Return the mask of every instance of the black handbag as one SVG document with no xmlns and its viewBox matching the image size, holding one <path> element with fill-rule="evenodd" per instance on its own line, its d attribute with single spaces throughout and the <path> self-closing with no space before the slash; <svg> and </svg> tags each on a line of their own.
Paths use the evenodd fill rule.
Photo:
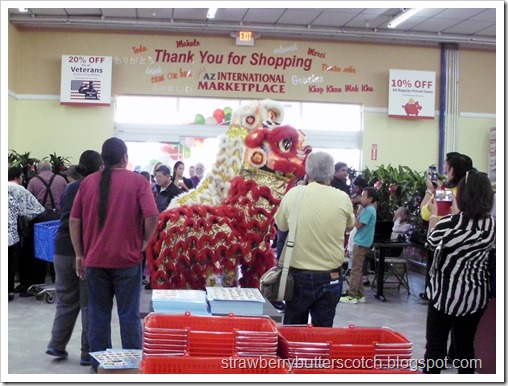
<svg viewBox="0 0 508 386">
<path fill-rule="evenodd" d="M 289 231 L 278 265 L 266 271 L 260 279 L 260 291 L 267 300 L 272 301 L 287 301 L 292 300 L 293 296 L 294 281 L 289 272 L 292 252 L 295 243 L 294 241 L 299 210 L 305 187 L 301 186 L 295 208 L 291 215 L 291 221 L 288 222 L 294 225 Z"/>
</svg>

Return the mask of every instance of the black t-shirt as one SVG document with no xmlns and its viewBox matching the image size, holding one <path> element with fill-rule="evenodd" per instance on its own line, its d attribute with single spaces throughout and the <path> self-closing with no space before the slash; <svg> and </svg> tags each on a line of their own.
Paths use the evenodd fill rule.
<svg viewBox="0 0 508 386">
<path fill-rule="evenodd" d="M 350 188 L 348 184 L 345 181 L 341 180 L 334 176 L 332 180 L 330 185 L 335 188 L 343 191 L 347 194 L 350 195 Z"/>
<path fill-rule="evenodd" d="M 180 189 L 173 184 L 175 183 L 171 183 L 166 189 L 161 191 L 161 187 L 157 186 L 158 192 L 156 198 L 156 204 L 158 209 L 160 213 L 167 209 L 168 206 L 172 199 L 177 196 L 181 193 Z"/>
</svg>

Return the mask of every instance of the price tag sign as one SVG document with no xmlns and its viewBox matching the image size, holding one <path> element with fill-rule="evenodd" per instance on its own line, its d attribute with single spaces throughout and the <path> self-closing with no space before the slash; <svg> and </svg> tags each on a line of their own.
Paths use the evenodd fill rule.
<svg viewBox="0 0 508 386">
<path fill-rule="evenodd" d="M 435 72 L 423 71 L 399 70 L 391 69 L 389 75 L 389 116 L 397 118 L 418 119 L 434 119 L 435 113 L 435 91 L 436 85 L 435 76 Z"/>
<path fill-rule="evenodd" d="M 62 55 L 61 72 L 61 80 L 60 103 L 67 105 L 92 105 L 109 106 L 111 102 L 112 57 L 104 56 Z"/>
</svg>

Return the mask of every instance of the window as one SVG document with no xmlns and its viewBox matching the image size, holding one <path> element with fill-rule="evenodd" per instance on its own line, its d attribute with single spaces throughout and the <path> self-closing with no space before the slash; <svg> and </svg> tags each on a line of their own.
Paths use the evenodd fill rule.
<svg viewBox="0 0 508 386">
<path fill-rule="evenodd" d="M 200 122 L 196 122 L 196 118 L 204 118 L 203 123 L 206 123 L 207 119 L 213 118 L 217 121 L 217 118 L 213 116 L 216 110 L 229 111 L 229 110 L 234 111 L 240 107 L 240 102 L 236 100 L 220 99 L 194 98 L 179 98 L 179 112 L 178 110 L 179 122 L 174 123 L 202 123 Z M 216 124 L 221 122 L 213 122 L 210 124 Z M 223 119 L 227 116 L 224 113 Z M 200 115 L 202 117 L 196 117 Z"/>
<path fill-rule="evenodd" d="M 177 98 L 144 96 L 145 97 L 131 96 L 123 96 L 116 99 L 115 119 L 115 123 L 141 124 L 173 124 L 180 123 L 177 119 Z"/>
<path fill-rule="evenodd" d="M 362 106 L 357 105 L 322 103 L 302 103 L 302 111 L 301 115 L 302 125 L 302 129 L 306 131 L 312 131 L 316 130 L 323 131 L 342 131 L 340 132 L 350 131 L 359 132 L 361 129 L 361 122 Z"/>
<path fill-rule="evenodd" d="M 215 161 L 218 148 L 216 138 L 227 131 L 229 115 L 225 112 L 234 111 L 251 100 L 237 100 L 233 99 L 139 96 L 120 96 L 116 98 L 115 127 L 118 136 L 128 142 L 132 169 L 137 166 L 146 171 L 154 160 L 168 162 L 171 167 L 177 159 L 183 160 L 187 167 L 198 162 L 203 162 L 208 172 Z M 361 140 L 363 116 L 363 105 L 285 101 L 278 101 L 284 107 L 284 118 L 282 124 L 288 124 L 303 131 L 306 135 L 306 142 L 316 150 L 328 151 L 337 162 L 341 160 L 357 170 L 361 169 Z"/>
</svg>

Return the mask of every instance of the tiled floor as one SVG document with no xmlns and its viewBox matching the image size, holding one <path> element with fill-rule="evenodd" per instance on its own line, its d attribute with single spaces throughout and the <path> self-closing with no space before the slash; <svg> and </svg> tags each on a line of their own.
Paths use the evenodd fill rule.
<svg viewBox="0 0 508 386">
<path fill-rule="evenodd" d="M 17 296 L 15 300 L 8 305 L 8 374 L 85 374 L 89 373 L 89 367 L 79 366 L 80 340 L 79 336 L 81 327 L 79 317 L 77 325 L 67 349 L 70 358 L 63 360 L 54 359 L 45 354 L 56 306 L 33 298 L 21 298 Z M 410 296 L 403 290 L 384 290 L 388 301 L 382 302 L 374 298 L 371 288 L 367 288 L 367 302 L 362 304 L 347 304 L 339 303 L 334 323 L 334 327 L 343 327 L 353 324 L 357 326 L 389 327 L 404 334 L 413 344 L 413 358 L 423 358 L 424 351 L 426 307 L 417 296 L 423 288 L 423 276 L 412 272 L 410 276 L 411 292 Z M 119 334 L 118 319 L 114 311 L 112 325 L 114 347 L 121 348 Z"/>
</svg>

